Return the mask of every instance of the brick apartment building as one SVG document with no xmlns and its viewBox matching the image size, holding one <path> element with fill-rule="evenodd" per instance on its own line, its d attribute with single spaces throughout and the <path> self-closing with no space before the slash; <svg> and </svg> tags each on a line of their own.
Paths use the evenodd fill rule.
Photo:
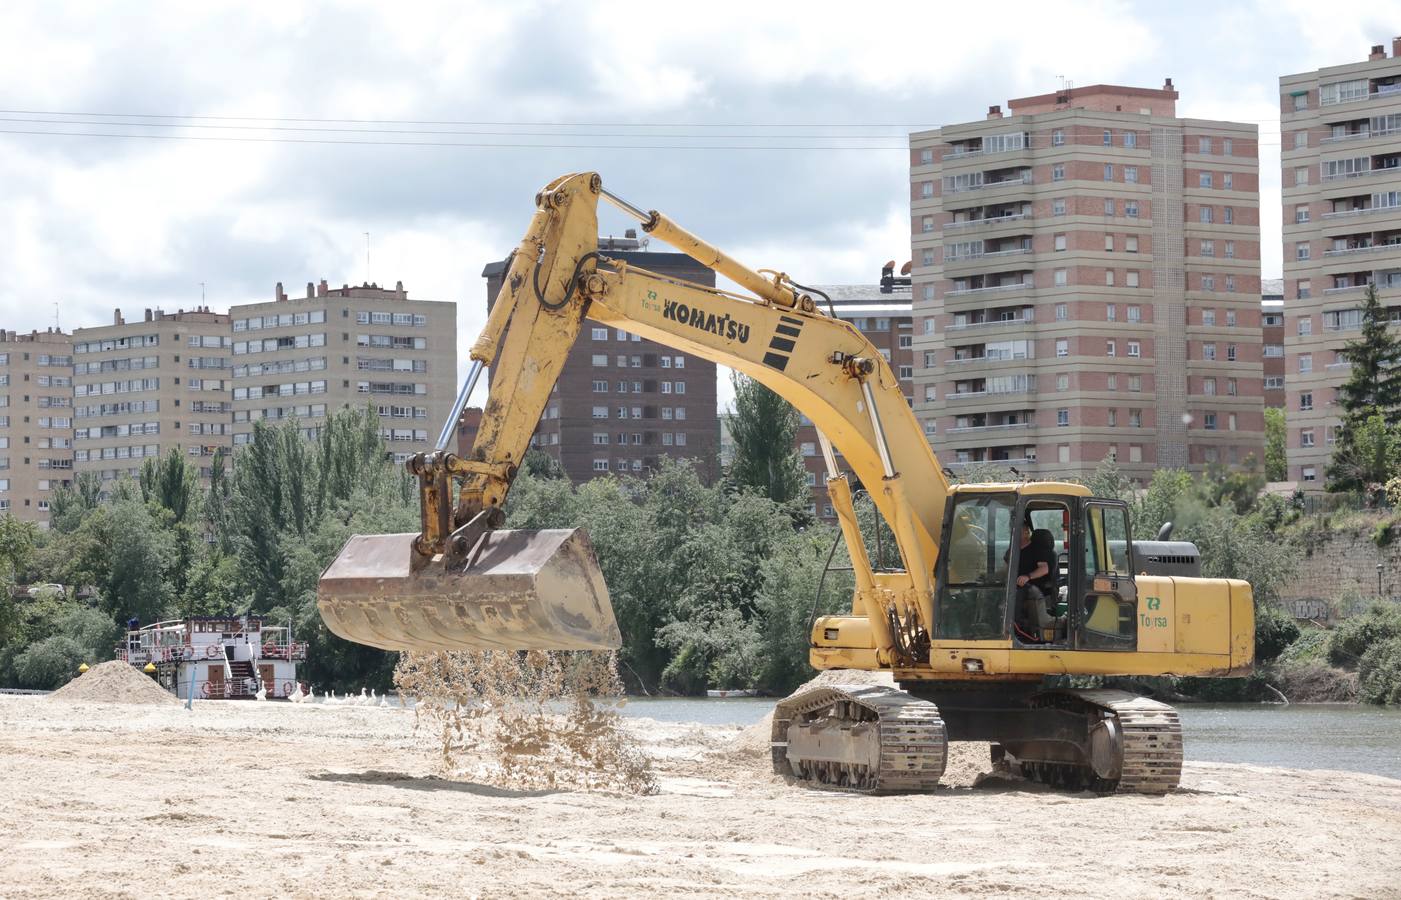
<svg viewBox="0 0 1401 900">
<path fill-rule="evenodd" d="M 1368 59 L 1280 78 L 1283 206 L 1284 292 L 1288 306 L 1285 329 L 1288 478 L 1305 490 L 1322 490 L 1340 412 L 1336 404 L 1336 389 L 1346 380 L 1349 365 L 1339 354 L 1346 342 L 1358 336 L 1361 319 L 1360 307 L 1367 285 L 1374 283 L 1393 323 L 1401 322 L 1401 38 L 1395 38 L 1388 58 L 1385 44 L 1372 47 Z"/>
<path fill-rule="evenodd" d="M 398 462 L 432 447 L 452 408 L 457 388 L 457 310 L 455 302 L 412 300 L 400 282 L 392 290 L 371 284 L 330 288 L 323 279 L 318 285 L 307 284 L 305 296 L 289 297 L 278 283 L 273 301 L 233 306 L 229 379 L 232 386 L 232 444 L 236 449 L 251 440 L 255 421 L 295 418 L 309 437 L 315 435 L 328 414 L 347 406 L 373 405 L 381 419 L 381 433 Z"/>
<path fill-rule="evenodd" d="M 1262 284 L 1261 303 L 1263 398 L 1265 407 L 1283 408 L 1285 404 L 1284 304 L 1282 279 L 1263 279 Z"/>
<path fill-rule="evenodd" d="M 608 472 L 645 475 L 663 457 L 694 459 L 703 478 L 710 481 L 719 475 L 716 364 L 626 332 L 586 320 L 576 343 L 572 347 L 531 444 L 557 459 L 573 482 L 580 483 Z M 600 238 L 599 249 L 631 266 L 713 288 L 715 272 L 681 253 L 646 252 L 635 238 Z M 486 280 L 488 310 L 495 301 L 506 267 L 504 261 L 488 264 L 481 273 Z"/>
<path fill-rule="evenodd" d="M 910 135 L 916 410 L 942 463 L 954 469 L 983 461 L 1011 465 L 1036 476 L 1085 474 L 1111 456 L 1131 478 L 1146 480 L 1157 467 L 1236 463 L 1263 454 L 1257 127 L 1249 124 L 1177 118 L 1177 93 L 1169 81 L 1161 90 L 1099 85 L 1009 101 L 1007 114 L 992 106 L 986 119 Z"/>
<path fill-rule="evenodd" d="M 833 302 L 836 317 L 850 322 L 872 342 L 894 369 L 908 401 L 913 402 L 914 380 L 913 333 L 909 265 L 898 277 L 894 272 L 894 263 L 890 263 L 883 269 L 880 281 L 869 285 L 820 285 L 816 288 L 827 294 Z M 835 522 L 835 515 L 828 500 L 825 484 L 826 467 L 818 445 L 817 430 L 804 415 L 796 438 L 805 466 L 807 482 L 812 492 L 810 511 L 824 521 Z M 836 459 L 840 470 L 848 471 L 839 452 Z M 819 299 L 819 308 L 826 311 L 826 307 Z"/>
<path fill-rule="evenodd" d="M 73 473 L 73 337 L 57 330 L 24 334 L 0 330 L 0 515 L 7 512 L 19 519 L 48 527 L 49 499 L 56 488 L 71 484 Z"/>
<path fill-rule="evenodd" d="M 228 397 L 229 316 L 199 308 L 171 313 L 146 308 L 142 321 L 127 322 L 117 309 L 111 325 L 75 329 L 73 336 L 73 449 L 75 470 L 96 472 L 103 481 L 137 476 L 145 460 L 163 455 L 172 447 L 188 453 L 206 481 L 214 454 L 230 446 L 230 405 Z"/>
</svg>

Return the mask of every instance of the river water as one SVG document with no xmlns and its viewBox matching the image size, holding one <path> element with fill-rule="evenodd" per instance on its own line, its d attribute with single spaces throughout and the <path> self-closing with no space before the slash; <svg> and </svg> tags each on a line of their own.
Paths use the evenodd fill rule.
<svg viewBox="0 0 1401 900">
<path fill-rule="evenodd" d="M 1307 704 L 1286 706 L 1239 704 L 1180 704 L 1186 759 L 1308 769 L 1336 769 L 1370 773 L 1401 779 L 1401 709 L 1341 704 Z M 625 715 L 658 719 L 662 721 L 745 726 L 755 723 L 774 707 L 773 699 L 630 698 L 622 710 Z"/>
</svg>

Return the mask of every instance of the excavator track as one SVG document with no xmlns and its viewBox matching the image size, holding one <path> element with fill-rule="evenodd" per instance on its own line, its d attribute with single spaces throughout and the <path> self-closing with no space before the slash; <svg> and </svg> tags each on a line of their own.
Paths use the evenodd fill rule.
<svg viewBox="0 0 1401 900">
<path fill-rule="evenodd" d="M 826 787 L 864 793 L 927 792 L 935 789 L 947 763 L 947 732 L 936 706 L 891 686 L 818 687 L 780 702 L 775 709 L 771 742 L 774 772 L 785 777 Z"/>
<path fill-rule="evenodd" d="M 1035 703 L 1085 714 L 1090 721 L 1085 748 L 1089 763 L 1076 763 L 1021 760 L 1022 774 L 1031 779 L 1059 787 L 1088 789 L 1100 793 L 1165 794 L 1175 789 L 1180 782 L 1183 754 L 1181 727 L 1178 712 L 1169 705 L 1120 690 L 1101 689 L 1054 691 L 1040 695 Z"/>
</svg>

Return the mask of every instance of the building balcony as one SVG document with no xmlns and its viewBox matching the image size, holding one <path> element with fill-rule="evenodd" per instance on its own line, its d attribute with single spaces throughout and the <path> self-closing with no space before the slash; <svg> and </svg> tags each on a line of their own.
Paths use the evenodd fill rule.
<svg viewBox="0 0 1401 900">
<path fill-rule="evenodd" d="M 1034 362 L 1034 359 L 1023 356 L 1019 357 L 1008 357 L 983 355 L 949 359 L 945 363 L 950 366 L 967 366 L 973 364 L 993 362 L 1000 363 L 1018 363 L 1025 364 Z"/>
<path fill-rule="evenodd" d="M 990 320 L 979 322 L 949 325 L 944 332 L 962 332 L 977 329 L 1027 326 L 1034 323 L 1035 319 L 1031 317 L 1018 317 L 1020 318 Z"/>
<path fill-rule="evenodd" d="M 1362 171 L 1321 176 L 1321 182 L 1345 181 L 1355 179 L 1368 178 L 1381 175 L 1389 175 L 1401 177 L 1401 166 L 1390 166 L 1386 167 L 1374 168 Z"/>
<path fill-rule="evenodd" d="M 1391 212 L 1401 212 L 1401 206 L 1380 206 L 1330 212 L 1321 214 L 1320 218 L 1325 220 L 1342 219 L 1378 213 Z M 1305 224 L 1307 220 L 1300 222 L 1296 220 L 1295 224 Z"/>
<path fill-rule="evenodd" d="M 1022 457 L 1014 458 L 967 460 L 963 461 L 955 460 L 946 463 L 951 469 L 981 465 L 988 465 L 1001 466 L 1034 464 L 1036 460 L 1032 458 Z"/>
<path fill-rule="evenodd" d="M 990 392 L 986 391 L 979 391 L 949 392 L 944 395 L 947 401 L 960 401 L 972 399 L 991 399 L 995 402 L 996 400 L 1004 397 L 1009 398 L 1028 395 L 1037 393 L 1033 386 L 1016 390 Z"/>
<path fill-rule="evenodd" d="M 1401 241 L 1393 242 L 1325 250 L 1323 254 L 1324 257 L 1336 257 L 1387 251 L 1396 251 L 1401 250 Z"/>
<path fill-rule="evenodd" d="M 1034 285 L 1029 282 L 1020 282 L 1018 283 L 945 291 L 945 297 L 960 297 L 987 294 L 1001 293 L 1031 289 Z"/>
<path fill-rule="evenodd" d="M 1338 135 L 1331 135 L 1320 140 L 1320 144 L 1326 144 L 1365 140 L 1369 138 L 1382 137 L 1401 133 L 1401 129 L 1390 128 L 1374 130 L 1369 129 Z"/>
<path fill-rule="evenodd" d="M 958 434 L 1003 433 L 1012 431 L 1029 430 L 1036 427 L 1033 422 L 990 425 L 955 427 L 946 430 L 950 434 Z"/>
<path fill-rule="evenodd" d="M 1016 221 L 1032 219 L 1032 213 L 1017 213 L 1008 215 L 987 217 L 957 222 L 950 222 L 943 227 L 944 231 L 960 230 L 1004 224 Z"/>
</svg>

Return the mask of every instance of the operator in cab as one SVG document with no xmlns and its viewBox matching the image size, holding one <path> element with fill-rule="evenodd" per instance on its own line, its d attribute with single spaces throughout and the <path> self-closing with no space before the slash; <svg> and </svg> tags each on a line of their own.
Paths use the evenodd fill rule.
<svg viewBox="0 0 1401 900">
<path fill-rule="evenodd" d="M 1048 601 L 1056 596 L 1056 583 L 1055 574 L 1058 564 L 1053 537 L 1048 530 L 1035 531 L 1029 518 L 1023 522 L 1020 533 L 1020 550 L 1016 583 L 1019 615 L 1018 620 L 1035 635 L 1041 629 L 1054 627 L 1058 622 L 1048 609 Z"/>
</svg>

